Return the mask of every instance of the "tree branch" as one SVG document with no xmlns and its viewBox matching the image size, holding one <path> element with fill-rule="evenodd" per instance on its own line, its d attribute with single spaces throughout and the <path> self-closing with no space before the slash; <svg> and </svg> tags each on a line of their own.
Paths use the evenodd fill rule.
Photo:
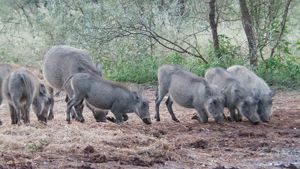
<svg viewBox="0 0 300 169">
<path fill-rule="evenodd" d="M 287 17 L 289 9 L 290 4 L 292 0 L 288 0 L 285 7 L 284 14 L 282 18 L 281 27 L 280 33 L 275 45 L 273 47 L 271 50 L 270 58 L 271 56 L 272 58 L 274 54 L 276 49 L 279 44 L 284 33 L 285 26 L 287 19 Z"/>
</svg>

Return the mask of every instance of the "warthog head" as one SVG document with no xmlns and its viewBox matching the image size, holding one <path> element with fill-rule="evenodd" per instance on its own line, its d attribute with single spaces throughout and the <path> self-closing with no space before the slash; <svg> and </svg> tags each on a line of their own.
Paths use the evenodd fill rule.
<svg viewBox="0 0 300 169">
<path fill-rule="evenodd" d="M 255 97 L 250 96 L 244 97 L 246 98 L 241 99 L 238 105 L 238 111 L 246 117 L 250 122 L 254 124 L 258 124 L 260 121 L 260 119 L 257 113 L 256 114 L 258 101 Z"/>
<path fill-rule="evenodd" d="M 271 92 L 270 94 L 262 95 L 259 97 L 258 106 L 258 107 L 257 111 L 261 120 L 261 121 L 266 122 L 268 122 L 270 120 L 272 113 L 272 99 L 273 95 Z"/>
<path fill-rule="evenodd" d="M 37 93 L 36 94 L 33 100 L 32 104 L 33 110 L 35 113 L 39 121 L 46 123 L 47 123 L 49 110 L 50 110 L 51 102 L 52 104 L 53 99 L 46 91 L 46 89 L 44 85 L 43 84 L 39 84 Z"/>
<path fill-rule="evenodd" d="M 213 117 L 217 123 L 222 123 L 224 122 L 224 118 L 223 114 L 224 110 L 224 105 L 225 101 L 224 98 L 220 97 L 213 97 L 209 99 L 207 103 L 207 110 Z"/>
<path fill-rule="evenodd" d="M 147 100 L 140 96 L 138 96 L 136 92 L 133 92 L 134 96 L 134 101 L 135 113 L 142 119 L 144 123 L 149 124 L 151 124 L 151 122 L 149 110 L 149 105 L 148 100 Z"/>
</svg>

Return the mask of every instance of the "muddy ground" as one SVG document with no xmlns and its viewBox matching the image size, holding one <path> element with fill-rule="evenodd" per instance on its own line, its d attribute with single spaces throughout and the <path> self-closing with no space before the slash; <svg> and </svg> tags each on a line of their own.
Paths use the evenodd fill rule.
<svg viewBox="0 0 300 169">
<path fill-rule="evenodd" d="M 11 126 L 8 108 L 5 102 L 0 109 L 0 117 L 4 124 L 0 128 L 0 168 L 82 168 L 86 169 L 99 168 L 124 168 L 128 169 L 137 168 L 160 168 L 164 169 L 191 168 L 217 168 L 221 169 L 268 168 L 300 168 L 300 92 L 282 92 L 278 91 L 274 99 L 273 114 L 271 122 L 252 126 L 246 119 L 242 122 L 227 122 L 223 125 L 217 125 L 211 118 L 208 124 L 200 124 L 195 120 L 190 120 L 196 110 L 182 108 L 174 104 L 174 111 L 181 123 L 173 122 L 164 104 L 161 105 L 161 122 L 153 121 L 152 125 L 146 125 L 134 114 L 129 114 L 129 120 L 123 124 L 119 125 L 110 122 L 104 123 L 97 123 L 93 118 L 92 113 L 85 109 L 84 115 L 86 120 L 84 124 L 74 121 L 70 125 L 65 122 L 65 111 L 66 107 L 63 96 L 55 97 L 55 119 L 44 125 L 38 122 L 33 112 L 31 112 L 31 125 Z M 150 100 L 150 108 L 152 120 L 154 116 L 155 91 L 148 87 L 143 94 Z"/>
</svg>

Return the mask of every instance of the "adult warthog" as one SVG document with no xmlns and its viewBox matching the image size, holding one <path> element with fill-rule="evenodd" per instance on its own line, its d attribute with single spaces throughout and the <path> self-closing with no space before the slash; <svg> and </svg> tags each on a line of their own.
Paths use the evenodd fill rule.
<svg viewBox="0 0 300 169">
<path fill-rule="evenodd" d="M 217 86 L 221 89 L 225 97 L 225 106 L 229 109 L 232 120 L 236 121 L 240 121 L 243 119 L 242 118 L 241 114 L 245 116 L 249 121 L 255 124 L 259 124 L 259 117 L 256 112 L 257 108 L 257 99 L 256 99 L 251 91 L 246 90 L 244 86 L 225 69 L 219 67 L 206 69 L 205 77 L 208 82 Z"/>
<path fill-rule="evenodd" d="M 258 100 L 258 104 L 257 113 L 258 113 L 260 118 L 263 122 L 267 122 L 270 120 L 272 113 L 272 98 L 274 94 L 268 85 L 264 80 L 248 69 L 245 66 L 236 65 L 229 67 L 227 70 L 230 74 L 240 81 L 240 82 L 247 90 L 248 91 L 253 91 L 256 96 Z"/>
<path fill-rule="evenodd" d="M 94 76 L 88 73 L 78 73 L 70 76 L 66 82 L 64 86 L 68 86 L 68 82 L 71 88 L 67 89 L 66 90 L 71 97 L 67 105 L 67 116 L 66 120 L 70 123 L 70 112 L 72 107 L 77 105 L 81 103 L 85 99 L 88 103 L 88 104 L 94 108 L 105 110 L 111 110 L 115 117 L 117 123 L 123 122 L 126 116 L 127 118 L 126 113 L 134 112 L 142 119 L 145 124 L 151 124 L 150 116 L 149 111 L 149 105 L 147 100 L 140 96 L 135 92 L 131 91 L 127 88 L 119 84 L 106 80 L 105 80 L 98 76 Z"/>
<path fill-rule="evenodd" d="M 30 106 L 32 105 L 33 110 L 35 113 L 39 121 L 47 123 L 48 118 L 48 114 L 52 101 L 51 96 L 46 92 L 46 88 L 43 84 L 39 82 L 38 78 L 36 77 L 30 72 L 24 68 L 21 68 L 14 71 L 5 79 L 3 83 L 2 90 L 4 95 L 8 101 L 11 117 L 12 124 L 16 124 L 21 125 L 21 117 L 24 121 L 24 123 L 30 123 Z"/>
<path fill-rule="evenodd" d="M 204 123 L 208 122 L 208 117 L 207 113 L 210 113 L 214 118 L 217 123 L 222 123 L 224 119 L 223 115 L 224 105 L 224 97 L 218 88 L 215 88 L 208 84 L 204 78 L 199 77 L 176 66 L 170 65 L 164 65 L 159 68 L 158 73 L 158 92 L 156 100 L 156 113 L 155 117 L 157 121 L 160 121 L 159 108 L 160 104 L 163 99 L 165 95 L 170 94 L 166 101 L 166 105 L 171 116 L 173 121 L 179 122 L 174 113 L 172 107 L 173 101 L 184 107 L 189 108 L 195 108 L 197 111 L 199 117 L 198 118 L 199 121 Z"/>
<path fill-rule="evenodd" d="M 93 64 L 91 57 L 87 55 L 84 51 L 70 46 L 58 45 L 60 46 L 55 46 L 48 50 L 44 57 L 43 62 L 43 74 L 48 86 L 49 93 L 53 96 L 54 89 L 57 89 L 59 91 L 63 90 L 63 86 L 67 78 L 76 73 L 88 73 L 94 76 L 101 77 L 102 73 L 100 64 Z M 84 122 L 84 119 L 82 115 L 83 104 L 81 103 L 75 107 L 77 114 L 75 114 L 77 120 Z M 95 117 L 97 121 L 99 120 L 95 114 L 100 113 L 107 113 L 101 111 L 95 112 L 93 111 Z M 53 116 L 53 106 L 52 104 L 51 112 L 51 116 Z M 66 101 L 68 101 L 68 96 L 66 96 Z M 104 115 L 98 115 L 101 117 Z"/>
</svg>

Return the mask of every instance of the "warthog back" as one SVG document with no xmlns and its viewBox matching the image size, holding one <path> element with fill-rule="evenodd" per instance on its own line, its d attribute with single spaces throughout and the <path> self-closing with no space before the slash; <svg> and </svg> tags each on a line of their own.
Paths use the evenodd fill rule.
<svg viewBox="0 0 300 169">
<path fill-rule="evenodd" d="M 266 122 L 270 120 L 272 113 L 272 98 L 274 94 L 273 93 L 267 83 L 253 72 L 248 69 L 244 66 L 239 65 L 235 65 L 233 66 L 232 66 L 227 69 L 230 74 L 239 80 L 242 85 L 249 91 L 253 91 L 258 100 L 258 106 L 257 111 L 262 121 Z"/>
</svg>

